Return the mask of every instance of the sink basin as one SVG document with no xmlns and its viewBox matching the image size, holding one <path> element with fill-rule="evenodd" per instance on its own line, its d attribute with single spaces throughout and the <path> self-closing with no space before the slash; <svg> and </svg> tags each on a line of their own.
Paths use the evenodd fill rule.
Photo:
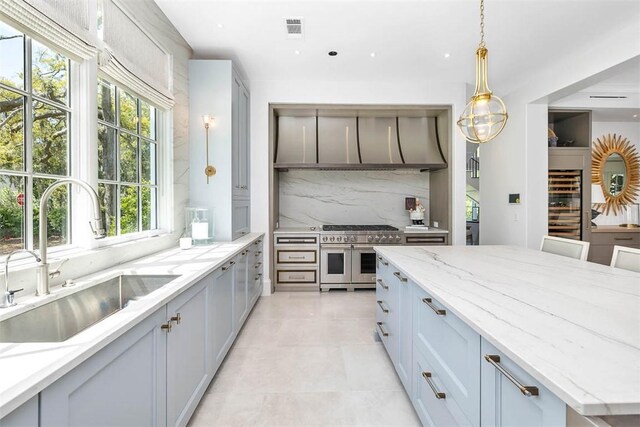
<svg viewBox="0 0 640 427">
<path fill-rule="evenodd" d="M 179 275 L 119 275 L 90 287 L 28 311 L 0 322 L 0 342 L 24 343 L 29 342 L 59 342 L 64 341 L 114 313 L 126 307 L 129 303 L 158 289 L 175 279 Z"/>
</svg>

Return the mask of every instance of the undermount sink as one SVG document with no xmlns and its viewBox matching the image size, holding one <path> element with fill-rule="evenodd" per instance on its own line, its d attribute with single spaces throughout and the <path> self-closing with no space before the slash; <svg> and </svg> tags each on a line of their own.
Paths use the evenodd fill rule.
<svg viewBox="0 0 640 427">
<path fill-rule="evenodd" d="M 179 275 L 131 275 L 123 274 L 104 281 L 95 285 L 0 322 L 0 342 L 24 343 L 29 342 L 59 342 L 64 341 L 91 326 L 126 307 L 129 303 L 158 289 L 175 279 Z"/>
</svg>

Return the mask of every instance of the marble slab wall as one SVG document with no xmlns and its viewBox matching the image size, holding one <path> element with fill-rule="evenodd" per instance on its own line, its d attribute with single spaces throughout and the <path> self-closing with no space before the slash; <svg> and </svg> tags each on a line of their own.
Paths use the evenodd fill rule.
<svg viewBox="0 0 640 427">
<path fill-rule="evenodd" d="M 287 172 L 281 172 L 279 190 L 280 204 L 279 227 L 290 227 L 329 224 L 387 224 L 401 227 L 410 224 L 409 215 L 405 208 L 405 197 L 418 197 L 426 209 L 424 220 L 428 220 L 429 204 L 429 172 L 420 172 L 416 170 L 378 171 L 331 171 L 309 170 L 291 170 Z"/>
</svg>

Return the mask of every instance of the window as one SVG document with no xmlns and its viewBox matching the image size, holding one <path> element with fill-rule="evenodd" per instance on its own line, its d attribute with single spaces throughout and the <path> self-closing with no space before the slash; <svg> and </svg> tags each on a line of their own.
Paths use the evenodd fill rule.
<svg viewBox="0 0 640 427">
<path fill-rule="evenodd" d="M 28 37 L 0 21 L 0 116 L 0 256 L 22 248 L 32 249 L 37 247 L 39 202 L 41 194 L 53 181 L 70 175 L 70 157 L 69 132 L 71 117 L 69 85 L 70 60 L 64 56 Z M 70 243 L 70 203 L 68 187 L 61 187 L 53 193 L 49 203 L 48 228 L 48 246 L 54 246 Z"/>
<path fill-rule="evenodd" d="M 157 229 L 157 155 L 158 151 L 157 130 L 157 111 L 155 107 L 105 80 L 98 80 L 98 189 L 108 237 L 143 231 Z"/>
</svg>

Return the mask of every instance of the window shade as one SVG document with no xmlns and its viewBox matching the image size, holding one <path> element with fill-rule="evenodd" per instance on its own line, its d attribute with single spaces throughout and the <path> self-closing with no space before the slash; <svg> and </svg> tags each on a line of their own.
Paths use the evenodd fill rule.
<svg viewBox="0 0 640 427">
<path fill-rule="evenodd" d="M 4 16 L 10 20 L 9 24 L 44 41 L 48 41 L 55 48 L 73 58 L 89 59 L 95 56 L 97 52 L 97 38 L 94 25 L 91 19 L 92 14 L 91 7 L 95 8 L 95 3 L 84 0 L 0 0 L 0 15 Z"/>
<path fill-rule="evenodd" d="M 115 0 L 103 0 L 103 15 L 104 19 L 103 38 L 106 47 L 101 54 L 99 60 L 100 70 L 121 84 L 130 88 L 140 96 L 146 98 L 160 107 L 167 109 L 173 107 L 173 98 L 170 88 L 170 55 L 151 38 L 129 15 Z"/>
</svg>

